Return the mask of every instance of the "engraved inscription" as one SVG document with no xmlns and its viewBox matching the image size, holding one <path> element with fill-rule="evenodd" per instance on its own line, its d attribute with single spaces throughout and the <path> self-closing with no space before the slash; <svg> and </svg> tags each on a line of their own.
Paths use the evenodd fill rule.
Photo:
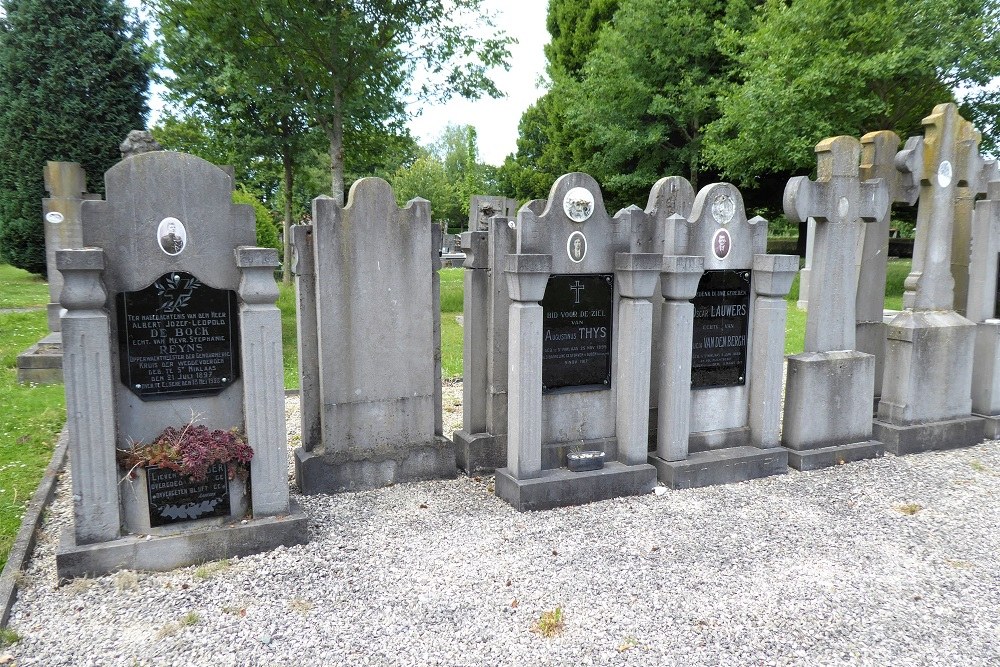
<svg viewBox="0 0 1000 667">
<path fill-rule="evenodd" d="M 748 344 L 749 314 L 751 272 L 747 270 L 708 270 L 701 278 L 696 296 L 693 300 L 694 308 L 692 367 L 692 389 L 744 385 Z"/>
<path fill-rule="evenodd" d="M 541 303 L 544 312 L 542 378 L 543 392 L 572 387 L 578 390 L 606 389 L 610 387 L 614 285 L 612 274 L 552 275 L 548 281 L 544 298 Z"/>
</svg>

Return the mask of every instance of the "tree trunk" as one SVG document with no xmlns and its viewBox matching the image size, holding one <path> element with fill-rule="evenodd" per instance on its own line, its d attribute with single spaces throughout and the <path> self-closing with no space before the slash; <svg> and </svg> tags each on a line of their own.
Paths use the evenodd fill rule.
<svg viewBox="0 0 1000 667">
<path fill-rule="evenodd" d="M 345 203 L 344 192 L 344 164 L 343 141 L 343 113 L 341 109 L 340 95 L 335 93 L 335 108 L 330 123 L 325 125 L 326 134 L 330 143 L 329 152 L 331 160 L 331 196 L 342 205 Z"/>
<path fill-rule="evenodd" d="M 284 179 L 283 183 L 284 193 L 283 244 L 283 258 L 282 275 L 283 281 L 286 285 L 292 283 L 291 264 L 291 238 L 292 212 L 293 177 L 293 158 L 291 145 L 286 142 L 283 147 L 282 154 L 282 159 L 284 171 Z"/>
</svg>

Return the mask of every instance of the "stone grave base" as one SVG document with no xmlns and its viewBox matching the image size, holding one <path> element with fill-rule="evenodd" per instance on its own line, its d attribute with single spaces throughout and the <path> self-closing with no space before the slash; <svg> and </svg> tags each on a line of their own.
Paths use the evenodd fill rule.
<svg viewBox="0 0 1000 667">
<path fill-rule="evenodd" d="M 722 449 L 689 453 L 688 458 L 681 461 L 667 461 L 651 454 L 648 461 L 656 467 L 659 480 L 671 489 L 697 488 L 721 484 L 733 483 L 786 473 L 788 465 L 788 455 L 786 450 L 779 447 L 763 449 L 754 447 L 739 446 Z"/>
<path fill-rule="evenodd" d="M 849 462 L 882 457 L 885 452 L 885 447 L 882 442 L 874 440 L 869 441 L 804 450 L 798 450 L 788 449 L 788 463 L 790 467 L 802 471 L 809 471 L 844 464 Z"/>
<path fill-rule="evenodd" d="M 49 334 L 17 357 L 17 380 L 21 383 L 46 384 L 56 384 L 63 383 L 63 373 L 62 364 L 63 356 L 61 332 L 54 332 Z"/>
<path fill-rule="evenodd" d="M 810 352 L 789 356 L 787 360 L 787 381 L 781 444 L 790 451 L 789 464 L 798 470 L 812 470 L 851 461 L 882 456 L 885 451 L 872 435 L 872 405 L 875 359 L 873 355 L 857 351 L 833 351 L 829 352 Z M 818 406 L 826 406 L 827 410 L 819 410 Z"/>
<path fill-rule="evenodd" d="M 974 416 L 938 421 L 912 425 L 900 426 L 877 420 L 873 422 L 874 436 L 884 443 L 887 450 L 896 455 L 902 455 L 930 451 L 952 449 L 971 446 L 982 442 L 984 438 L 984 419 Z"/>
<path fill-rule="evenodd" d="M 112 541 L 93 544 L 77 545 L 72 528 L 64 531 L 56 554 L 57 572 L 60 581 L 80 577 L 94 577 L 120 570 L 165 571 L 196 564 L 233 557 L 242 557 L 268 551 L 280 546 L 291 546 L 308 543 L 308 518 L 295 503 L 291 501 L 289 513 L 285 515 L 251 519 L 223 526 L 195 527 L 184 533 L 161 536 L 127 535 Z"/>
<path fill-rule="evenodd" d="M 985 439 L 1000 439 L 1000 415 L 990 416 L 973 413 L 973 417 L 979 418 L 983 420 L 984 430 L 984 435 Z"/>
<path fill-rule="evenodd" d="M 354 453 L 337 453 L 329 456 L 306 451 L 300 447 L 295 450 L 295 469 L 296 481 L 302 494 L 329 493 L 374 489 L 398 483 L 436 479 L 453 479 L 457 474 L 454 443 L 442 436 L 437 436 L 433 442 Z"/>
<path fill-rule="evenodd" d="M 543 470 L 538 477 L 523 480 L 514 478 L 507 468 L 496 469 L 495 494 L 519 511 L 541 510 L 582 504 L 626 496 L 640 495 L 652 492 L 656 482 L 656 469 L 649 464 L 628 465 L 615 461 L 604 464 L 603 468 L 591 471 L 572 472 L 565 468 Z"/>
<path fill-rule="evenodd" d="M 470 475 L 480 473 L 491 473 L 498 468 L 505 467 L 507 456 L 506 445 L 507 435 L 496 436 L 486 433 L 467 434 L 463 429 L 453 434 L 455 446 L 456 466 L 461 470 Z"/>
</svg>

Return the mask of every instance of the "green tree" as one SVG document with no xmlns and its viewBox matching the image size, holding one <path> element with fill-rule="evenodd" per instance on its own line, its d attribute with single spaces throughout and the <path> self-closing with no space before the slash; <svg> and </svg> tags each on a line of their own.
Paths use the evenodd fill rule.
<svg viewBox="0 0 1000 667">
<path fill-rule="evenodd" d="M 343 200 L 345 180 L 345 144 L 356 150 L 358 142 L 374 142 L 386 135 L 399 134 L 406 117 L 404 97 L 410 92 L 410 85 L 419 75 L 418 95 L 426 98 L 445 97 L 455 93 L 470 98 L 501 95 L 485 72 L 489 67 L 506 65 L 508 38 L 502 35 L 481 39 L 467 32 L 466 26 L 492 27 L 491 18 L 480 13 L 481 0 L 338 0 L 305 3 L 288 0 L 159 0 L 160 13 L 168 12 L 182 22 L 187 33 L 208 36 L 217 46 L 233 54 L 235 67 L 252 67 L 263 75 L 260 80 L 282 81 L 290 74 L 292 101 L 301 108 L 309 123 L 321 128 L 328 141 L 331 169 L 331 190 L 335 199 Z"/>
<path fill-rule="evenodd" d="M 234 190 L 232 198 L 234 203 L 251 205 L 254 209 L 256 224 L 256 242 L 259 247 L 281 249 L 281 245 L 273 219 L 269 210 L 259 199 L 243 187 Z"/>
<path fill-rule="evenodd" d="M 621 204 L 643 201 L 651 184 L 664 175 L 684 175 L 697 187 L 701 170 L 702 128 L 717 116 L 716 97 L 726 78 L 725 63 L 715 46 L 715 28 L 724 21 L 728 4 L 727 0 L 622 0 L 611 24 L 604 28 L 585 61 L 580 80 L 564 87 L 569 92 L 566 113 L 578 136 L 572 147 L 576 164 L 602 182 L 611 200 Z"/>
<path fill-rule="evenodd" d="M 443 162 L 430 152 L 425 152 L 410 165 L 399 169 L 389 178 L 396 196 L 398 204 L 402 206 L 412 198 L 419 197 L 431 202 L 432 215 L 435 222 L 446 222 L 449 229 L 456 227 L 461 224 L 463 207 L 459 189 L 449 181 Z"/>
<path fill-rule="evenodd" d="M 748 185 L 769 174 L 811 170 L 815 164 L 814 145 L 825 137 L 843 134 L 858 136 L 870 131 L 890 129 L 904 137 L 920 132 L 920 121 L 937 103 L 953 100 L 954 92 L 962 88 L 975 91 L 967 99 L 963 112 L 980 121 L 997 106 L 998 94 L 983 87 L 1000 74 L 1000 9 L 996 0 L 816 0 L 788 3 L 781 0 L 767 0 L 748 23 L 726 29 L 719 46 L 735 60 L 734 83 L 721 95 L 720 117 L 705 130 L 706 157 L 728 178 Z M 985 126 L 984 148 L 995 146 L 991 121 Z"/>
<path fill-rule="evenodd" d="M 144 26 L 122 0 L 4 0 L 5 17 L 0 18 L 0 259 L 39 275 L 46 271 L 41 199 L 45 196 L 42 172 L 46 160 L 80 162 L 89 177 L 89 189 L 103 193 L 103 173 L 120 159 L 119 145 L 130 130 L 144 128 L 150 65 L 144 51 Z"/>
</svg>

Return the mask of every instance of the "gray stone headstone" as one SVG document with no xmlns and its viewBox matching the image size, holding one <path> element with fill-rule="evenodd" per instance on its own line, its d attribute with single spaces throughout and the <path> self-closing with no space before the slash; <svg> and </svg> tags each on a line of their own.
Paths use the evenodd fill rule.
<svg viewBox="0 0 1000 667">
<path fill-rule="evenodd" d="M 951 262 L 952 240 L 955 217 L 956 187 L 966 187 L 975 182 L 978 134 L 969 122 L 962 119 L 953 103 L 937 105 L 932 114 L 924 119 L 923 160 L 920 199 L 920 216 L 927 231 L 915 243 L 914 256 L 921 255 L 922 263 L 913 300 L 913 309 L 898 314 L 889 325 L 882 394 L 873 433 L 895 454 L 971 445 L 983 439 L 983 420 L 971 416 L 971 385 L 976 326 L 953 310 L 954 284 Z"/>
<path fill-rule="evenodd" d="M 496 494 L 520 510 L 539 509 L 649 492 L 655 483 L 655 469 L 646 463 L 652 296 L 663 255 L 632 250 L 653 237 L 652 218 L 634 206 L 620 212 L 613 218 L 607 214 L 598 184 L 587 174 L 575 173 L 563 176 L 552 186 L 545 208 L 540 214 L 530 204 L 519 210 L 514 251 L 503 260 L 510 302 L 508 319 L 507 466 L 496 471 Z M 579 472 L 569 470 L 577 450 L 602 452 L 606 460 L 602 469 Z"/>
<path fill-rule="evenodd" d="M 455 446 L 441 434 L 439 267 L 440 228 L 432 225 L 428 201 L 412 199 L 403 210 L 397 207 L 391 187 L 382 179 L 368 178 L 354 182 L 346 207 L 329 198 L 314 199 L 311 244 L 296 235 L 296 255 L 312 254 L 314 296 L 307 294 L 308 285 L 300 279 L 299 308 L 304 312 L 314 306 L 315 315 L 301 315 L 303 322 L 315 321 L 321 440 L 296 450 L 296 479 L 304 494 L 364 489 L 420 479 L 455 477 Z M 303 393 L 317 390 L 316 382 L 302 382 L 302 405 L 318 405 L 314 398 Z"/>
<path fill-rule="evenodd" d="M 798 268 L 798 257 L 766 254 L 767 222 L 758 216 L 748 221 L 740 192 L 732 184 L 716 183 L 701 189 L 686 221 L 677 216 L 668 220 L 667 229 L 684 230 L 674 235 L 675 245 L 689 256 L 666 256 L 661 283 L 666 301 L 659 330 L 661 357 L 653 364 L 661 370 L 656 455 L 650 457 L 662 481 L 673 489 L 739 481 L 786 472 L 788 455 L 778 447 L 786 294 Z"/>
<path fill-rule="evenodd" d="M 968 296 L 966 315 L 976 326 L 972 380 L 972 411 L 974 415 L 983 416 L 986 437 L 994 439 L 1000 436 L 1000 321 L 997 306 L 1000 289 L 998 265 L 1000 261 L 1000 182 L 994 181 L 988 184 L 987 199 L 977 202 L 973 222 L 971 243 L 970 290 Z"/>
<path fill-rule="evenodd" d="M 853 137 L 841 136 L 823 140 L 817 146 L 817 181 L 798 176 L 788 181 L 783 198 L 786 216 L 797 223 L 810 217 L 816 221 L 815 249 L 804 353 L 788 357 L 783 424 L 782 445 L 789 450 L 789 464 L 800 471 L 883 455 L 882 444 L 872 439 L 871 404 L 874 388 L 875 357 L 855 350 L 856 282 L 855 256 L 862 222 L 872 224 L 888 216 L 889 196 L 887 183 L 881 179 L 861 181 L 859 170 L 861 143 Z M 820 405 L 831 405 L 825 412 L 815 409 Z"/>
<path fill-rule="evenodd" d="M 61 578 L 97 574 L 121 568 L 160 570 L 304 542 L 307 538 L 305 515 L 289 502 L 282 380 L 280 313 L 275 305 L 278 293 L 273 277 L 277 252 L 256 247 L 252 209 L 231 203 L 232 183 L 224 172 L 196 156 L 156 151 L 123 160 L 105 174 L 107 201 L 85 201 L 82 210 L 82 249 L 59 250 L 56 261 L 65 281 L 62 293 L 66 387 L 74 500 L 74 528 L 56 555 Z M 127 473 L 117 468 L 114 449 L 153 441 L 166 426 L 180 428 L 191 422 L 214 429 L 242 431 L 255 453 L 250 466 L 252 519 L 235 516 L 225 524 L 183 522 L 152 531 L 132 524 L 135 514 L 122 510 L 136 493 Z M 204 293 L 220 300 L 216 311 L 201 310 Z M 153 299 L 127 311 L 136 294 Z M 212 344 L 211 356 L 202 350 Z"/>
</svg>

